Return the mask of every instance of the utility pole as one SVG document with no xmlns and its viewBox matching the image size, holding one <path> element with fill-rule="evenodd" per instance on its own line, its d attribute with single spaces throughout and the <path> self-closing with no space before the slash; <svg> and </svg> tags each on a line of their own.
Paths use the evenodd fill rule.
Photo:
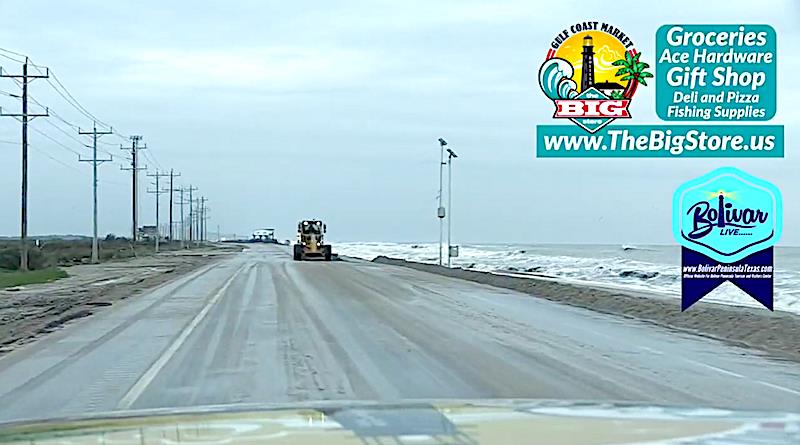
<svg viewBox="0 0 800 445">
<path fill-rule="evenodd" d="M 188 239 L 190 246 L 194 239 L 193 226 L 194 228 L 194 217 L 193 204 L 195 201 L 193 198 L 193 191 L 197 190 L 197 186 L 196 188 L 191 185 L 188 188 L 189 198 L 188 202 L 189 206 L 189 224 Z"/>
<path fill-rule="evenodd" d="M 46 117 L 50 114 L 46 107 L 44 114 L 32 114 L 28 113 L 28 83 L 33 80 L 39 78 L 49 78 L 49 68 L 46 69 L 46 74 L 42 75 L 28 75 L 28 59 L 26 56 L 22 75 L 16 75 L 6 74 L 2 72 L 2 68 L 0 68 L 0 77 L 22 79 L 21 83 L 22 89 L 22 114 L 4 114 L 0 108 L 0 116 L 21 118 L 22 128 L 22 153 L 21 198 L 21 219 L 20 252 L 20 271 L 24 272 L 28 270 L 27 220 L 28 211 L 27 206 L 28 184 L 28 146 L 27 127 L 29 119 L 37 117 Z"/>
<path fill-rule="evenodd" d="M 198 216 L 197 220 L 198 246 L 202 244 L 205 240 L 204 226 L 205 214 L 205 204 L 208 199 L 203 196 L 201 196 L 198 201 Z"/>
<path fill-rule="evenodd" d="M 155 252 L 158 253 L 160 244 L 160 235 L 161 227 L 160 229 L 159 207 L 159 200 L 160 194 L 164 192 L 160 187 L 160 178 L 163 177 L 170 176 L 165 173 L 160 173 L 157 171 L 153 174 L 147 174 L 148 177 L 154 177 L 155 181 L 154 185 L 156 190 L 148 190 L 148 193 L 154 193 L 156 197 L 155 220 L 156 231 L 155 238 Z"/>
<path fill-rule="evenodd" d="M 121 167 L 121 170 L 132 171 L 132 238 L 134 245 L 138 238 L 138 171 L 147 169 L 147 166 L 141 167 L 138 166 L 138 150 L 147 149 L 146 145 L 140 145 L 139 143 L 143 137 L 139 135 L 130 136 L 131 143 L 131 147 L 126 147 L 120 146 L 120 150 L 130 150 L 132 156 L 130 168 Z"/>
<path fill-rule="evenodd" d="M 204 204 L 205 198 L 201 196 L 198 201 L 197 225 L 197 234 L 198 245 L 201 245 L 203 241 L 203 232 L 202 228 L 204 215 Z"/>
<path fill-rule="evenodd" d="M 78 134 L 83 135 L 92 135 L 93 143 L 93 157 L 90 159 L 81 159 L 79 155 L 79 162 L 91 162 L 93 170 L 93 231 L 92 254 L 91 262 L 95 264 L 99 262 L 98 243 L 98 207 L 97 188 L 98 184 L 97 175 L 97 167 L 99 163 L 107 162 L 111 162 L 113 158 L 103 159 L 97 159 L 97 140 L 99 136 L 113 133 L 113 129 L 106 131 L 98 131 L 94 122 L 92 131 L 84 131 L 78 130 Z"/>
<path fill-rule="evenodd" d="M 199 238 L 200 236 L 199 229 L 199 225 L 200 217 L 199 219 L 200 205 L 200 199 L 198 198 L 194 200 L 195 203 L 193 212 L 194 218 L 192 222 L 192 226 L 194 231 L 194 242 L 195 246 L 199 246 L 200 242 Z"/>
<path fill-rule="evenodd" d="M 180 245 L 181 249 L 185 249 L 185 228 L 184 207 L 185 203 L 184 198 L 184 189 L 182 186 L 179 190 L 180 194 L 180 203 L 179 201 L 180 209 Z"/>
<path fill-rule="evenodd" d="M 174 240 L 173 235 L 174 234 L 173 227 L 173 206 L 174 208 L 173 199 L 173 192 L 180 190 L 174 188 L 174 177 L 181 177 L 180 173 L 174 173 L 173 169 L 170 169 L 170 173 L 169 175 L 170 179 L 169 188 L 169 239 L 171 244 Z"/>
<path fill-rule="evenodd" d="M 451 231 L 452 209 L 452 159 L 458 157 L 455 152 L 448 148 L 448 159 L 447 163 L 448 167 L 448 192 L 447 225 L 447 235 L 448 257 L 448 268 L 451 268 L 452 251 L 451 242 Z"/>
<path fill-rule="evenodd" d="M 437 212 L 437 216 L 439 219 L 439 230 L 438 263 L 440 267 L 442 264 L 442 255 L 443 233 L 443 220 L 446 216 L 445 209 L 442 204 L 443 192 L 443 175 L 444 155 L 444 147 L 448 144 L 443 138 L 439 138 L 440 148 L 439 178 L 438 205 Z"/>
<path fill-rule="evenodd" d="M 199 236 L 201 243 L 207 241 L 207 229 L 206 224 L 208 208 L 206 205 L 208 199 L 204 197 L 200 197 L 200 209 L 199 232 L 200 236 Z"/>
</svg>

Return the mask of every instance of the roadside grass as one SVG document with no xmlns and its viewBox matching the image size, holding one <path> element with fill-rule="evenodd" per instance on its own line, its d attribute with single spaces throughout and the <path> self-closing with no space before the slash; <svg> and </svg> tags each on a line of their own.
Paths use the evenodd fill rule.
<svg viewBox="0 0 800 445">
<path fill-rule="evenodd" d="M 41 242 L 39 246 L 30 245 L 29 254 L 29 269 L 34 270 L 42 270 L 62 266 L 66 267 L 81 264 L 89 264 L 91 257 L 91 241 L 84 239 L 79 240 L 48 240 Z M 154 246 L 150 243 L 138 242 L 134 244 L 124 239 L 104 240 L 100 242 L 99 256 L 101 261 L 122 260 L 142 256 L 149 256 L 154 254 Z M 17 241 L 0 241 L 0 272 L 4 269 L 10 271 L 17 270 L 19 263 L 19 246 Z M 164 243 L 160 246 L 162 251 L 180 250 L 180 243 L 175 242 L 171 243 Z"/>
<path fill-rule="evenodd" d="M 55 281 L 59 279 L 66 278 L 69 274 L 58 268 L 53 267 L 26 272 L 10 271 L 0 269 L 0 289 L 24 285 L 44 283 Z"/>
</svg>

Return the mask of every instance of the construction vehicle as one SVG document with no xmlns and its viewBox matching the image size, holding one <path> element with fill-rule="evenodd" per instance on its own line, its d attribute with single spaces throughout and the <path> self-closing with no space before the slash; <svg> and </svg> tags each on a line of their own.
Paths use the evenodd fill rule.
<svg viewBox="0 0 800 445">
<path fill-rule="evenodd" d="M 326 225 L 318 220 L 303 220 L 298 223 L 297 243 L 293 247 L 293 257 L 295 261 L 302 261 L 312 259 L 320 259 L 326 261 L 331 261 L 332 257 L 332 246 L 324 243 L 324 235 L 326 232 Z"/>
</svg>

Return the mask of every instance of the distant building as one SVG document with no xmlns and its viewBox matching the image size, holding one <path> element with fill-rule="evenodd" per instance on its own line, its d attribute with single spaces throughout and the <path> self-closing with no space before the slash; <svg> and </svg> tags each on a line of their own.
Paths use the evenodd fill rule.
<svg viewBox="0 0 800 445">
<path fill-rule="evenodd" d="M 256 242 L 277 243 L 274 233 L 276 229 L 257 229 L 252 234 L 251 241 Z"/>
<path fill-rule="evenodd" d="M 615 82 L 605 81 L 607 82 L 602 82 L 596 83 L 592 86 L 606 95 L 606 96 L 611 97 L 613 92 L 617 90 L 620 94 L 624 91 L 625 87 Z"/>
<path fill-rule="evenodd" d="M 138 228 L 138 238 L 144 240 L 153 240 L 158 235 L 158 231 L 156 225 L 146 225 Z"/>
</svg>

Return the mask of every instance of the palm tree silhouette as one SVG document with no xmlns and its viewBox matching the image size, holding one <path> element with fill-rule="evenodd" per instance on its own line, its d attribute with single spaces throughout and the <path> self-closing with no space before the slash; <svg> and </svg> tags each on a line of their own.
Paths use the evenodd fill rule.
<svg viewBox="0 0 800 445">
<path fill-rule="evenodd" d="M 616 72 L 615 76 L 623 76 L 620 80 L 624 81 L 627 80 L 629 81 L 625 89 L 621 94 L 616 91 L 612 94 L 612 98 L 619 99 L 623 98 L 627 99 L 631 99 L 637 88 L 638 84 L 647 85 L 645 79 L 654 77 L 652 73 L 645 71 L 646 68 L 649 68 L 649 64 L 639 61 L 641 53 L 637 53 L 631 57 L 630 52 L 626 51 L 625 58 L 614 61 L 612 65 L 622 67 Z"/>
</svg>

